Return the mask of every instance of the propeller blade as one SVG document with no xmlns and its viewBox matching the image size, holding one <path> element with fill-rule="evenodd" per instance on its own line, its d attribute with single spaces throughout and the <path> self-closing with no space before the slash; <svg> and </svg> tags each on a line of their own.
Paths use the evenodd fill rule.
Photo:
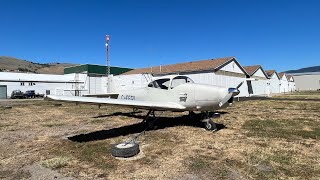
<svg viewBox="0 0 320 180">
<path fill-rule="evenodd" d="M 231 93 L 229 93 L 220 101 L 219 106 L 220 107 L 221 107 L 226 103 L 230 100 L 229 99 L 233 97 L 233 94 Z"/>
<path fill-rule="evenodd" d="M 243 80 L 236 88 L 237 89 L 241 87 L 244 82 Z"/>
</svg>

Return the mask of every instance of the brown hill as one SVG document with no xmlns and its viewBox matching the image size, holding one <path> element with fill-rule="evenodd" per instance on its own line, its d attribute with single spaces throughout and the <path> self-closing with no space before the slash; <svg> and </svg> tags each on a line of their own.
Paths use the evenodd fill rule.
<svg viewBox="0 0 320 180">
<path fill-rule="evenodd" d="M 0 57 L 0 71 L 20 72 L 28 72 L 46 74 L 63 74 L 64 68 L 67 67 L 76 65 L 78 64 L 58 63 L 52 63 L 48 64 L 36 63 L 29 61 L 18 59 L 13 57 L 1 56 Z"/>
</svg>

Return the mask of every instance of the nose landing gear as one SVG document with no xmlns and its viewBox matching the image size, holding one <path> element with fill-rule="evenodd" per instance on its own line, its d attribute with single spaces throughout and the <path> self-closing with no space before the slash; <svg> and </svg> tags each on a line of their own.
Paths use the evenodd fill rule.
<svg viewBox="0 0 320 180">
<path fill-rule="evenodd" d="M 217 129 L 216 123 L 213 122 L 212 119 L 208 119 L 206 120 L 205 121 L 205 129 L 211 131 L 216 131 Z"/>
<path fill-rule="evenodd" d="M 210 112 L 205 112 L 206 116 L 205 120 L 203 121 L 205 126 L 205 129 L 209 131 L 216 131 L 218 130 L 217 127 L 216 123 L 212 120 L 215 118 L 221 117 L 220 116 L 220 114 L 218 113 L 210 114 Z"/>
</svg>

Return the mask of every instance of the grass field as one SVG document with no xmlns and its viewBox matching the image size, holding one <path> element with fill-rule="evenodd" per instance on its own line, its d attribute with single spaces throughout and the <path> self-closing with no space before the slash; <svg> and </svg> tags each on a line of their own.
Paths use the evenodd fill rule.
<svg viewBox="0 0 320 180">
<path fill-rule="evenodd" d="M 136 157 L 125 159 L 118 159 L 111 156 L 111 145 L 129 139 L 141 131 L 144 127 L 140 123 L 146 111 L 130 115 L 131 109 L 110 106 L 80 105 L 43 101 L 0 101 L 0 106 L 11 105 L 12 109 L 0 108 L 0 179 L 128 179 L 276 179 L 320 179 L 320 92 L 300 92 L 261 100 L 237 102 L 232 106 L 220 111 L 221 117 L 215 121 L 220 124 L 221 129 L 216 132 L 210 132 L 203 129 L 199 119 L 190 119 L 187 113 L 157 112 L 158 118 L 154 129 L 148 131 L 138 139 L 141 151 Z"/>
</svg>

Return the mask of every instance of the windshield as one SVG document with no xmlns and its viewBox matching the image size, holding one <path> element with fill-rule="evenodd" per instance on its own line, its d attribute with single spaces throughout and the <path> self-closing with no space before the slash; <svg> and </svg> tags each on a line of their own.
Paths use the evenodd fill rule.
<svg viewBox="0 0 320 180">
<path fill-rule="evenodd" d="M 148 87 L 163 89 L 166 89 L 167 90 L 169 86 L 170 80 L 169 78 L 164 78 L 166 79 L 160 79 L 153 81 L 148 84 Z"/>
</svg>

